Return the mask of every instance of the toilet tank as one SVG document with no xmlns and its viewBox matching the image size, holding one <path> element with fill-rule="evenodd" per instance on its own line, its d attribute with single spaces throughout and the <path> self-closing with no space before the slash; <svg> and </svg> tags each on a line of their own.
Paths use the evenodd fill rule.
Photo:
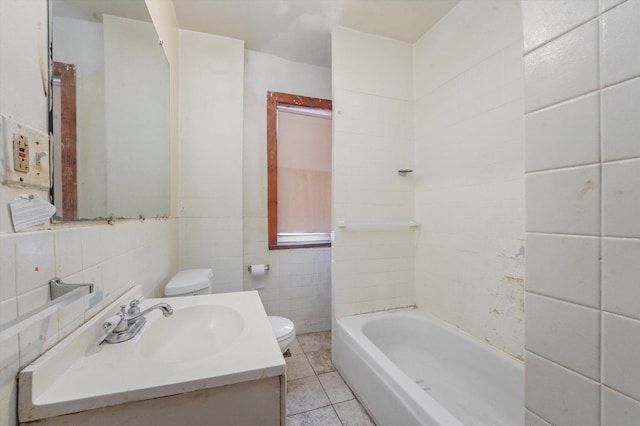
<svg viewBox="0 0 640 426">
<path fill-rule="evenodd" d="M 203 294 L 211 294 L 213 273 L 211 269 L 189 269 L 178 272 L 169 282 L 166 286 L 163 295 L 168 297 L 196 295 Z"/>
</svg>

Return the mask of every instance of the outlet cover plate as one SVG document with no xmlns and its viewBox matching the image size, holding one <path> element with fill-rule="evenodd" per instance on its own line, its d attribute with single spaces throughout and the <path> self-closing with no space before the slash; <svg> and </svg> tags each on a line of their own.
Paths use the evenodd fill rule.
<svg viewBox="0 0 640 426">
<path fill-rule="evenodd" d="M 49 139 L 48 134 L 21 124 L 5 116 L 0 116 L 0 180 L 3 184 L 8 186 L 30 188 L 45 190 L 49 190 L 50 185 L 49 146 Z M 22 136 L 28 141 L 29 148 L 28 151 L 28 172 L 15 170 L 14 163 L 14 133 L 17 137 Z M 41 161 L 37 162 L 37 158 L 41 158 Z"/>
</svg>

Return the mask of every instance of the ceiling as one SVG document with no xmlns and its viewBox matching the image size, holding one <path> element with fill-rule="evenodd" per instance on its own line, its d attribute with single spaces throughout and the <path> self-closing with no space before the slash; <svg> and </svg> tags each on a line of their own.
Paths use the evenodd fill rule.
<svg viewBox="0 0 640 426">
<path fill-rule="evenodd" d="M 143 21 L 152 22 L 144 0 L 110 0 L 106 1 L 102 0 L 51 0 L 50 5 L 53 17 L 65 17 L 90 21 L 102 22 L 102 15 L 105 14 Z"/>
<path fill-rule="evenodd" d="M 331 66 L 331 30 L 337 26 L 343 26 L 364 32 L 413 43 L 418 39 L 461 0 L 173 0 L 179 28 L 245 40 L 245 48 L 271 54 L 294 61 L 327 67 Z"/>
</svg>

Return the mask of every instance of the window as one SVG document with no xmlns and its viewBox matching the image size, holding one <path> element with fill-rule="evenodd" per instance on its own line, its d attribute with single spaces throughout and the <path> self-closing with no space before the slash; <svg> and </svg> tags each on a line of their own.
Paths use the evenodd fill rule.
<svg viewBox="0 0 640 426">
<path fill-rule="evenodd" d="M 331 101 L 269 91 L 267 95 L 267 143 L 268 175 L 268 229 L 269 249 L 275 249 L 330 246 L 331 216 Z"/>
</svg>

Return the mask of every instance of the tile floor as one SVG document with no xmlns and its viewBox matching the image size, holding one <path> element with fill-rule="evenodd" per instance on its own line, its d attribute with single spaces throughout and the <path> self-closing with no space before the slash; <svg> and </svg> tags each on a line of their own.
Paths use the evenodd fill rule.
<svg viewBox="0 0 640 426">
<path fill-rule="evenodd" d="M 334 367 L 331 358 L 331 335 L 329 331 L 299 335 L 290 348 L 291 357 L 285 357 L 287 367 L 287 426 L 376 426 Z"/>
</svg>

